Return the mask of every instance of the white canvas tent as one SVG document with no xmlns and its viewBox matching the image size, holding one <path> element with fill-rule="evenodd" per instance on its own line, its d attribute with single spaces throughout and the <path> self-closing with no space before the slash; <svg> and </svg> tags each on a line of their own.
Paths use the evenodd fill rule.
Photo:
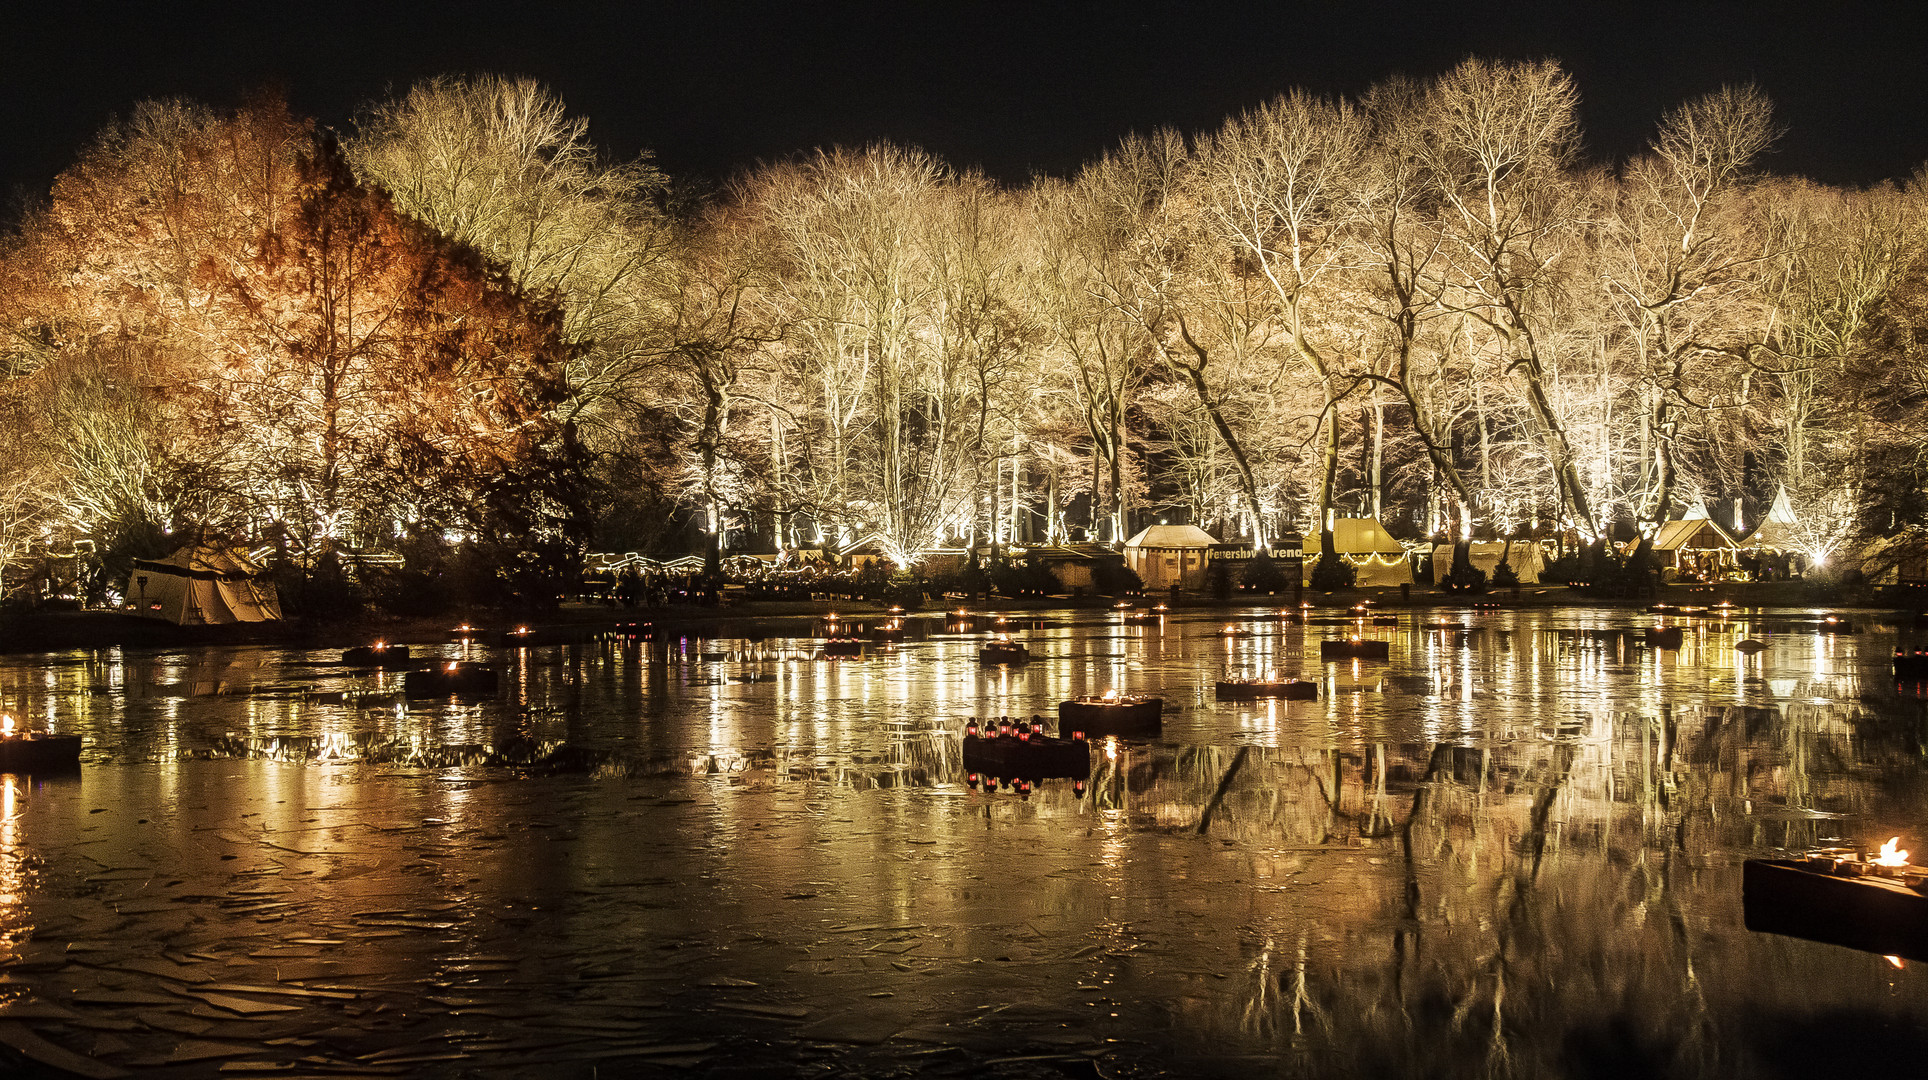
<svg viewBox="0 0 1928 1080">
<path fill-rule="evenodd" d="M 1544 552 L 1538 544 L 1530 540 L 1519 540 L 1512 543 L 1510 553 L 1505 542 L 1474 542 L 1469 544 L 1469 558 L 1475 567 L 1486 572 L 1489 580 L 1504 556 L 1522 585 L 1538 583 L 1545 565 Z M 1432 559 L 1433 579 L 1436 584 L 1444 580 L 1451 572 L 1454 550 L 1451 544 L 1435 545 Z"/>
<path fill-rule="evenodd" d="M 1217 542 L 1211 535 L 1193 525 L 1158 525 L 1145 528 L 1126 542 L 1124 554 L 1127 565 L 1137 573 L 1146 589 L 1164 589 L 1176 584 L 1182 588 L 1196 589 L 1205 587 L 1205 577 L 1211 549 Z"/>
<path fill-rule="evenodd" d="M 164 559 L 135 561 L 124 592 L 129 612 L 140 616 L 182 625 L 198 625 L 274 621 L 283 617 L 274 585 L 265 578 L 265 569 L 241 551 L 208 546 L 184 547 Z"/>
<path fill-rule="evenodd" d="M 1385 587 L 1413 583 L 1411 567 L 1404 547 L 1390 535 L 1376 518 L 1336 518 L 1333 523 L 1334 548 L 1337 553 L 1354 565 L 1356 585 L 1363 587 Z M 1302 572 L 1307 583 L 1321 553 L 1321 536 L 1310 532 L 1305 538 Z"/>
<path fill-rule="evenodd" d="M 1764 549 L 1779 553 L 1790 552 L 1805 552 L 1808 548 L 1799 535 L 1799 521 L 1794 512 L 1785 487 L 1781 485 L 1766 517 L 1748 537 L 1740 542 L 1741 548 Z"/>
</svg>

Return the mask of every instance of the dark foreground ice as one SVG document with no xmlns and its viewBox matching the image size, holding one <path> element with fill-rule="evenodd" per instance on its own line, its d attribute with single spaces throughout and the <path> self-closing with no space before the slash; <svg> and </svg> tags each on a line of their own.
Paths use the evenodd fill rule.
<svg viewBox="0 0 1928 1080">
<path fill-rule="evenodd" d="M 808 639 L 673 641 L 666 652 L 620 644 L 477 651 L 506 672 L 501 697 L 481 703 L 408 703 L 389 677 L 343 672 L 326 654 L 257 649 L 53 654 L 0 660 L 0 711 L 89 740 L 79 776 L 6 780 L 0 795 L 0 1075 L 185 1076 L 1269 1076 L 1809 1076 L 1890 1066 L 1913 1072 L 1928 1051 L 1928 983 L 1916 964 L 1743 929 L 1740 861 L 1781 848 L 1902 836 L 1928 848 L 1923 703 L 1896 692 L 1886 658 L 1905 631 L 1820 634 L 1782 615 L 1690 626 L 1680 651 L 1646 648 L 1647 614 L 1552 608 L 1517 612 L 1424 611 L 1366 632 L 1393 642 L 1390 664 L 1319 664 L 1318 640 L 1340 631 L 1234 617 L 1251 635 L 1226 638 L 1222 614 L 1126 628 L 1099 614 L 1065 614 L 1022 634 L 1037 658 L 1020 670 L 981 670 L 974 638 L 934 633 L 859 662 L 814 660 Z M 1060 698 L 1111 687 L 1162 693 L 1170 704 L 1161 739 L 1099 746 L 1087 795 L 1050 780 L 1027 799 L 966 788 L 958 743 L 966 715 L 1053 713 Z M 1218 703 L 1212 680 L 1270 669 L 1321 679 L 1319 702 Z M 1443 618 L 1483 628 L 1469 637 L 1420 628 Z M 1749 635 L 1769 646 L 1750 658 L 1732 647 Z"/>
</svg>

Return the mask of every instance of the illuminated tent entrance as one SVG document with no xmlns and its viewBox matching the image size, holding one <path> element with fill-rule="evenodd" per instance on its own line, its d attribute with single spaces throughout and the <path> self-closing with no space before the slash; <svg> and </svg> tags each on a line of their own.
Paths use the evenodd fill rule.
<svg viewBox="0 0 1928 1080">
<path fill-rule="evenodd" d="M 182 548 L 164 559 L 135 561 L 124 592 L 129 611 L 135 615 L 181 625 L 206 625 L 274 621 L 283 618 L 274 584 L 265 579 L 265 569 L 240 551 L 204 546 Z"/>
<path fill-rule="evenodd" d="M 1663 523 L 1653 539 L 1652 548 L 1657 564 L 1664 570 L 1673 570 L 1673 579 L 1720 580 L 1737 572 L 1738 546 L 1730 535 L 1709 517 L 1690 517 Z"/>
<path fill-rule="evenodd" d="M 1355 567 L 1355 583 L 1361 587 L 1392 587 L 1413 583 L 1411 567 L 1403 546 L 1391 536 L 1377 519 L 1361 518 L 1336 518 L 1333 523 L 1334 548 L 1337 553 Z M 1305 582 L 1309 585 L 1312 571 L 1322 551 L 1320 534 L 1314 532 L 1305 537 L 1303 572 Z"/>
</svg>

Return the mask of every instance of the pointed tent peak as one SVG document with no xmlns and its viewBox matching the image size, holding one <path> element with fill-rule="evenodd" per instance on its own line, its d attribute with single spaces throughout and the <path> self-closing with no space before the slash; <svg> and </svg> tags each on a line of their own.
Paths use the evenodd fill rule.
<svg viewBox="0 0 1928 1080">
<path fill-rule="evenodd" d="M 1681 516 L 1680 520 L 1686 521 L 1701 520 L 1712 520 L 1711 515 L 1703 499 L 1697 499 Z"/>
<path fill-rule="evenodd" d="M 1765 521 L 1786 525 L 1793 525 L 1798 524 L 1798 520 L 1793 510 L 1784 484 L 1777 487 L 1777 493 Z"/>
<path fill-rule="evenodd" d="M 1128 540 L 1126 544 L 1128 548 L 1185 550 L 1211 547 L 1219 543 L 1215 538 L 1196 526 L 1189 525 L 1156 525 L 1145 528 Z"/>
<path fill-rule="evenodd" d="M 137 564 L 156 569 L 170 568 L 191 574 L 197 574 L 244 578 L 260 576 L 266 568 L 253 559 L 245 549 L 207 544 L 183 546 L 164 558 L 136 560 Z"/>
<path fill-rule="evenodd" d="M 1406 552 L 1404 546 L 1390 535 L 1382 522 L 1374 518 L 1335 518 L 1332 529 L 1335 550 L 1340 554 L 1357 555 L 1367 554 L 1402 555 Z M 1310 532 L 1306 537 L 1304 549 L 1308 557 L 1320 551 L 1320 534 Z"/>
<path fill-rule="evenodd" d="M 1707 549 L 1718 548 L 1733 549 L 1739 546 L 1727 531 L 1711 518 L 1684 518 L 1663 523 L 1653 539 L 1652 548 L 1656 551 L 1675 551 L 1685 549 Z"/>
</svg>

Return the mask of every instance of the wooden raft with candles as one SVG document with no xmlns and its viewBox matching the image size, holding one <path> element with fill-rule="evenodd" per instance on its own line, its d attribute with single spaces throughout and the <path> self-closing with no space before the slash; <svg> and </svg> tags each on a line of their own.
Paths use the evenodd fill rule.
<svg viewBox="0 0 1928 1080">
<path fill-rule="evenodd" d="M 45 773 L 70 772 L 79 769 L 80 736 L 19 731 L 12 715 L 0 715 L 0 773 Z"/>
<path fill-rule="evenodd" d="M 1745 926 L 1751 931 L 1780 934 L 1889 956 L 1928 962 L 1928 872 L 1907 863 L 1907 851 L 1896 851 L 1898 837 L 1883 845 L 1881 854 L 1870 859 L 1853 852 L 1824 852 L 1807 858 L 1746 860 L 1743 866 L 1743 906 Z"/>
<path fill-rule="evenodd" d="M 1249 678 L 1220 680 L 1216 682 L 1216 696 L 1219 700 L 1250 701 L 1271 698 L 1290 700 L 1318 700 L 1318 683 L 1294 678 Z"/>
<path fill-rule="evenodd" d="M 1355 659 L 1389 661 L 1389 642 L 1381 640 L 1371 640 L 1354 637 L 1345 639 L 1331 639 L 1320 641 L 1321 660 Z"/>
<path fill-rule="evenodd" d="M 986 666 L 1009 665 L 1020 665 L 1029 661 L 1030 655 L 1027 646 L 1003 638 L 986 643 L 979 651 L 979 662 Z"/>
<path fill-rule="evenodd" d="M 1000 782 L 1069 778 L 1079 781 L 1080 790 L 1091 769 L 1089 743 L 1080 736 L 1058 739 L 1045 734 L 1042 717 L 1027 718 L 995 717 L 982 724 L 974 717 L 967 721 L 963 740 L 962 759 L 969 785 L 975 788 L 982 779 L 986 790 L 995 790 Z"/>
<path fill-rule="evenodd" d="M 1895 677 L 1900 681 L 1928 681 L 1928 651 L 1916 650 L 1908 653 L 1898 649 L 1894 655 L 1893 660 Z"/>
<path fill-rule="evenodd" d="M 1162 729 L 1162 711 L 1164 700 L 1159 697 L 1139 695 L 1123 695 L 1113 691 L 1101 696 L 1086 696 L 1061 702 L 1059 709 L 1059 730 L 1076 738 L 1080 735 L 1093 738 L 1112 736 L 1127 738 L 1158 735 Z"/>
<path fill-rule="evenodd" d="M 464 661 L 447 661 L 407 672 L 404 678 L 404 694 L 411 698 L 492 696 L 498 691 L 498 675 L 494 668 L 482 664 Z"/>
<path fill-rule="evenodd" d="M 379 642 L 371 646 L 362 646 L 349 649 L 343 652 L 340 663 L 344 666 L 366 668 L 411 667 L 410 651 L 407 646 L 396 646 Z"/>
</svg>

